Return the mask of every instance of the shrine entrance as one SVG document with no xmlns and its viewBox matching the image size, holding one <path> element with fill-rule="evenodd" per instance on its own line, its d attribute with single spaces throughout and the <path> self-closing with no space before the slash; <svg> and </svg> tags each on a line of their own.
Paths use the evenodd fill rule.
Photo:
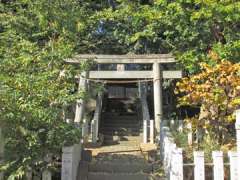
<svg viewBox="0 0 240 180">
<path fill-rule="evenodd" d="M 97 68 L 81 74 L 79 80 L 79 89 L 85 89 L 89 87 L 88 84 L 89 81 L 101 82 L 105 82 L 107 91 L 107 94 L 98 94 L 96 98 L 96 106 L 91 124 L 91 133 L 92 142 L 97 142 L 99 138 L 99 132 L 103 133 L 107 131 L 107 125 L 103 126 L 101 122 L 113 121 L 117 121 L 119 117 L 123 114 L 123 119 L 120 119 L 120 125 L 126 127 L 129 122 L 131 126 L 139 122 L 139 126 L 133 126 L 138 133 L 137 128 L 142 129 L 142 143 L 154 143 L 159 140 L 160 128 L 160 124 L 163 118 L 163 102 L 162 91 L 163 79 L 173 79 L 182 77 L 182 72 L 175 70 L 169 70 L 169 64 L 175 63 L 175 59 L 169 54 L 153 54 L 151 55 L 79 55 L 66 61 L 73 64 L 92 59 L 97 63 Z M 87 124 L 84 119 L 85 106 L 86 102 L 82 99 L 79 99 L 77 103 L 74 122 L 83 124 L 83 135 L 88 134 Z M 150 114 L 152 108 L 149 107 L 147 97 L 149 92 L 153 93 L 153 114 L 151 118 Z M 132 121 L 127 120 L 132 115 Z M 103 101 L 107 99 L 107 107 L 105 102 Z M 114 134 L 114 130 L 109 132 Z M 118 125 L 116 124 L 116 129 L 118 129 Z M 114 116 L 118 113 L 118 117 Z M 109 129 L 113 129 L 112 125 Z"/>
</svg>

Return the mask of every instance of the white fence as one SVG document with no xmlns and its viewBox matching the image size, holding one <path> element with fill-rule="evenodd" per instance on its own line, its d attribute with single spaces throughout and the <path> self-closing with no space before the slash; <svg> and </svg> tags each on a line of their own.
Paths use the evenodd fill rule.
<svg viewBox="0 0 240 180">
<path fill-rule="evenodd" d="M 200 151 L 194 151 L 193 153 L 194 163 L 183 164 L 183 150 L 177 147 L 171 134 L 169 127 L 165 126 L 161 127 L 161 147 L 160 145 L 161 157 L 163 164 L 165 174 L 169 180 L 181 180 L 185 179 L 184 174 L 184 167 L 188 166 L 194 168 L 194 180 L 203 180 L 207 179 L 206 170 L 206 166 L 212 167 L 212 174 L 214 180 L 224 180 L 224 176 L 229 178 L 232 180 L 240 180 L 240 109 L 236 113 L 236 125 L 237 147 L 237 152 L 231 151 L 228 152 L 228 162 L 224 162 L 224 156 L 222 151 L 213 151 L 212 154 L 213 163 L 205 163 L 204 158 L 204 152 Z M 229 174 L 225 174 L 226 165 L 229 169 Z"/>
</svg>

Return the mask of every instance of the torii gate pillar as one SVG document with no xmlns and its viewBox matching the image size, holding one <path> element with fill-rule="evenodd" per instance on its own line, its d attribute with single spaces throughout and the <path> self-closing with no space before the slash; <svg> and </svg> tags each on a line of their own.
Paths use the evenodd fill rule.
<svg viewBox="0 0 240 180">
<path fill-rule="evenodd" d="M 155 126 L 157 138 L 160 133 L 160 124 L 163 116 L 162 103 L 162 76 L 161 65 L 158 63 L 153 63 L 153 77 L 154 95 L 154 112 Z"/>
</svg>

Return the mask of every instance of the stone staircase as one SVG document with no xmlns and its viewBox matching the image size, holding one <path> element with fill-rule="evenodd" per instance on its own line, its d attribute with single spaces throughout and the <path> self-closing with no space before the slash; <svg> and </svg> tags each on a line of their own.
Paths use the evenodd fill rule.
<svg viewBox="0 0 240 180">
<path fill-rule="evenodd" d="M 110 113 L 104 113 L 102 116 L 101 120 L 100 133 L 104 135 L 104 142 L 105 146 L 107 144 L 116 143 L 120 141 L 127 141 L 130 139 L 126 139 L 125 136 L 129 136 L 127 137 L 132 139 L 130 140 L 134 140 L 134 135 L 136 138 L 138 142 L 140 135 L 141 137 L 141 124 L 138 118 L 137 114 L 134 113 L 126 115 L 126 114 Z"/>
<path fill-rule="evenodd" d="M 88 180 L 148 180 L 150 179 L 153 168 L 152 164 L 146 162 L 144 158 L 142 157 L 140 152 L 135 152 L 135 154 L 116 154 L 105 153 L 97 155 L 92 161 L 89 165 L 88 174 Z"/>
<path fill-rule="evenodd" d="M 136 103 L 133 105 L 130 103 L 121 101 L 121 103 L 129 107 L 134 107 L 132 108 L 136 110 L 131 112 L 125 111 L 117 111 L 117 109 L 111 109 L 111 105 L 103 112 L 101 117 L 100 132 L 104 138 L 102 146 L 93 148 L 89 148 L 87 149 L 90 153 L 92 157 L 91 161 L 82 163 L 86 165 L 80 167 L 79 171 L 80 173 L 82 168 L 82 175 L 79 175 L 78 180 L 154 180 L 161 179 L 161 177 L 157 177 L 154 173 L 156 165 L 156 161 L 151 161 L 145 156 L 146 152 L 141 148 L 142 136 L 142 119 L 139 115 Z M 83 169 L 85 169 L 85 173 L 83 173 Z M 157 165 L 158 167 L 161 165 Z"/>
</svg>

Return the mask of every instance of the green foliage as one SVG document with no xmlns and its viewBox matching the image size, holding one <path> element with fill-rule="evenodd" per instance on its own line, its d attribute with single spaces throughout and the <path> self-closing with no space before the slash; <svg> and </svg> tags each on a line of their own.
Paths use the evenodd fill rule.
<svg viewBox="0 0 240 180">
<path fill-rule="evenodd" d="M 180 63 L 187 72 L 191 74 L 199 71 L 199 62 L 205 62 L 208 51 L 213 49 L 221 53 L 223 58 L 230 59 L 239 62 L 240 14 L 240 2 L 236 1 L 219 1 L 215 0 L 207 1 L 192 0 L 186 1 L 178 0 L 174 1 L 164 0 L 157 0 L 153 3 L 148 5 L 143 5 L 137 1 L 132 1 L 118 0 L 115 12 L 105 5 L 99 6 L 95 12 L 89 12 L 89 18 L 85 24 L 88 29 L 84 36 L 79 38 L 83 40 L 79 50 L 83 52 L 110 53 L 108 54 L 121 53 L 127 53 L 131 52 L 136 53 L 172 53 L 176 55 Z M 85 4 L 96 4 L 96 2 L 89 2 Z"/>
<path fill-rule="evenodd" d="M 23 177 L 27 170 L 31 168 L 35 174 L 41 173 L 42 169 L 55 167 L 55 162 L 61 158 L 61 148 L 65 145 L 71 145 L 79 142 L 81 131 L 72 125 L 65 122 L 64 111 L 65 107 L 75 102 L 76 98 L 82 97 L 83 93 L 75 93 L 75 75 L 80 72 L 75 68 L 65 63 L 64 59 L 72 55 L 76 44 L 75 37 L 78 31 L 77 22 L 81 16 L 81 12 L 77 5 L 78 1 L 52 1 L 49 5 L 49 1 L 28 1 L 9 1 L 0 4 L 0 77 L 0 109 L 1 115 L 0 120 L 0 124 L 4 131 L 5 141 L 5 165 L 0 168 L 5 171 L 6 178 L 13 179 L 17 177 Z M 53 155 L 53 159 L 50 161 L 45 160 L 47 155 Z"/>
</svg>

